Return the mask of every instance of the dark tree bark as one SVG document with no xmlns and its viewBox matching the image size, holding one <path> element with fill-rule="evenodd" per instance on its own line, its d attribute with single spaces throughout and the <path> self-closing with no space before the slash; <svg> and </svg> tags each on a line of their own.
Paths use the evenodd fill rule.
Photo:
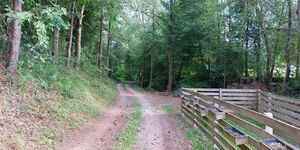
<svg viewBox="0 0 300 150">
<path fill-rule="evenodd" d="M 151 88 L 152 87 L 153 73 L 153 55 L 151 52 L 150 57 L 150 75 L 148 88 Z"/>
<path fill-rule="evenodd" d="M 292 4 L 291 0 L 287 0 L 288 4 L 288 27 L 286 35 L 286 41 L 285 54 L 286 68 L 286 72 L 283 83 L 283 86 L 285 86 L 286 82 L 288 82 L 290 77 L 291 69 L 290 51 L 291 45 L 290 41 L 291 39 L 291 35 L 292 19 L 292 10 L 291 6 Z"/>
<path fill-rule="evenodd" d="M 19 59 L 19 55 L 21 40 L 21 24 L 19 20 L 12 20 L 9 24 L 8 30 L 9 42 L 8 53 L 9 51 L 8 62 L 8 70 L 11 74 L 16 75 L 17 73 L 17 69 L 18 65 L 17 64 Z M 15 12 L 17 13 L 22 11 L 22 4 L 21 0 L 11 0 L 11 9 Z"/>
<path fill-rule="evenodd" d="M 245 70 L 245 77 L 249 77 L 248 66 L 248 56 L 249 40 L 249 23 L 248 8 L 248 1 L 245 1 L 245 6 L 246 8 L 244 16 L 245 16 L 244 19 L 245 17 L 244 28 L 245 28 L 244 35 L 244 40 L 245 54 L 245 58 L 244 62 L 245 60 L 244 64 L 245 62 L 244 66 L 245 64 L 244 68 L 245 66 L 244 72 Z"/>
<path fill-rule="evenodd" d="M 152 87 L 153 73 L 153 51 L 154 45 L 153 43 L 150 49 L 150 75 L 148 88 L 151 88 Z M 152 13 L 152 22 L 153 20 L 152 25 L 152 42 L 154 42 L 155 38 L 155 22 L 154 17 L 155 19 L 154 12 L 155 11 L 153 6 Z"/>
<path fill-rule="evenodd" d="M 266 75 L 265 79 L 266 83 L 269 83 L 272 77 L 271 74 L 271 58 L 272 56 L 269 43 L 269 40 L 265 29 L 264 22 L 263 8 L 263 4 L 262 3 L 258 3 L 260 4 L 259 15 L 259 22 L 261 34 L 264 40 L 264 42 L 266 50 Z"/>
<path fill-rule="evenodd" d="M 300 0 L 298 0 L 297 10 L 298 24 L 298 41 L 297 52 L 296 67 L 296 78 L 300 78 L 299 73 L 300 75 Z"/>
<path fill-rule="evenodd" d="M 172 92 L 173 76 L 173 52 L 174 46 L 173 48 L 174 40 L 174 23 L 173 8 L 174 2 L 173 0 L 169 0 L 169 21 L 168 26 L 169 30 L 168 39 L 168 46 L 169 44 L 168 51 L 168 79 L 167 92 Z"/>
<path fill-rule="evenodd" d="M 82 38 L 81 40 L 82 34 L 82 25 L 84 14 L 84 12 L 85 6 L 82 6 L 79 18 L 79 22 L 77 32 L 78 32 L 77 43 L 77 52 L 76 50 L 77 54 L 76 52 L 77 56 L 77 60 L 76 65 L 78 67 L 80 65 L 81 53 L 81 42 Z"/>
<path fill-rule="evenodd" d="M 57 27 L 55 27 L 53 35 L 53 47 L 52 56 L 57 57 L 58 57 L 59 49 L 60 34 L 60 29 Z"/>
<path fill-rule="evenodd" d="M 107 53 L 106 51 L 107 55 L 106 66 L 108 70 L 108 76 L 110 73 L 110 64 L 109 66 L 110 62 L 110 53 L 111 39 L 111 32 L 112 22 L 110 19 L 109 23 L 108 34 L 107 41 L 108 39 L 107 46 Z"/>
<path fill-rule="evenodd" d="M 256 77 L 257 81 L 261 81 L 262 79 L 261 62 L 261 51 L 260 53 L 261 45 L 261 35 L 260 20 L 261 20 L 260 17 L 260 11 L 259 7 L 258 7 L 256 9 L 256 17 L 255 34 L 254 44 L 255 52 L 256 68 Z M 258 3 L 256 5 L 258 6 Z"/>
<path fill-rule="evenodd" d="M 68 65 L 72 55 L 72 48 L 73 38 L 74 24 L 74 20 L 75 6 L 75 2 L 74 0 L 72 7 L 72 12 L 71 21 L 70 25 L 71 23 L 70 29 L 68 35 L 69 40 L 68 38 L 67 52 L 68 63 Z"/>
<path fill-rule="evenodd" d="M 101 9 L 100 25 L 100 31 L 99 40 L 98 53 L 98 57 L 97 64 L 99 69 L 101 68 L 102 64 L 102 49 L 103 33 L 103 21 L 104 17 L 103 12 L 103 6 Z"/>
<path fill-rule="evenodd" d="M 272 59 L 271 64 L 270 73 L 270 77 L 269 81 L 271 82 L 273 77 L 273 73 L 275 69 L 276 61 L 279 55 L 278 51 L 279 43 L 280 42 L 279 39 L 280 38 L 279 35 L 279 29 L 277 29 L 275 44 L 273 51 Z M 278 23 L 279 28 L 282 24 L 282 18 L 281 16 L 280 18 L 278 22 Z M 281 11 L 281 15 L 282 16 L 284 12 L 285 7 L 283 4 Z"/>
</svg>

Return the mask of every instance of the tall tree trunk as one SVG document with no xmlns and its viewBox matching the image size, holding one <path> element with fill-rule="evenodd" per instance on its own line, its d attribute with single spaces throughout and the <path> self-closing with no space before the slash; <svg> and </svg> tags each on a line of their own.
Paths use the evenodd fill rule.
<svg viewBox="0 0 300 150">
<path fill-rule="evenodd" d="M 296 71 L 296 78 L 300 78 L 299 73 L 300 75 L 300 0 L 298 0 L 297 10 L 298 24 L 298 41 L 297 52 Z"/>
<path fill-rule="evenodd" d="M 97 64 L 99 69 L 101 68 L 102 64 L 102 48 L 103 34 L 103 17 L 104 19 L 103 12 L 103 6 L 101 9 L 100 25 L 100 34 L 99 39 L 98 54 L 98 59 Z"/>
<path fill-rule="evenodd" d="M 245 77 L 249 77 L 248 66 L 248 56 L 249 40 L 249 21 L 248 10 L 249 12 L 248 7 L 248 1 L 246 1 L 245 4 L 246 9 L 245 12 L 244 16 L 245 20 L 244 25 L 245 30 L 244 33 L 244 40 L 245 44 L 244 42 L 245 52 L 245 61 L 244 59 L 245 63 L 244 61 L 245 65 L 244 63 L 245 67 L 244 65 L 245 69 L 244 68 L 245 73 Z"/>
<path fill-rule="evenodd" d="M 261 55 L 260 51 L 261 45 L 261 36 L 260 19 L 260 11 L 258 6 L 259 6 L 258 2 L 256 1 L 257 2 L 256 7 L 257 5 L 256 12 L 256 19 L 255 32 L 256 30 L 255 35 L 255 41 L 254 39 L 255 45 L 254 44 L 255 48 L 255 52 L 256 66 L 256 77 L 257 81 L 261 81 L 262 79 L 261 62 Z"/>
<path fill-rule="evenodd" d="M 152 87 L 153 73 L 153 53 L 154 45 L 153 43 L 150 49 L 150 75 L 148 88 L 151 88 Z M 153 5 L 152 14 L 152 22 L 153 20 L 152 25 L 152 42 L 154 42 L 155 38 L 155 19 L 154 21 L 155 17 L 154 12 L 155 10 Z"/>
<path fill-rule="evenodd" d="M 55 27 L 54 31 L 53 40 L 53 47 L 52 56 L 57 57 L 58 57 L 59 49 L 60 34 L 60 30 L 59 27 Z"/>
<path fill-rule="evenodd" d="M 169 0 L 169 6 L 170 4 L 169 11 L 169 21 L 168 26 L 169 30 L 168 41 L 169 46 L 168 49 L 168 79 L 167 92 L 172 92 L 173 76 L 173 52 L 174 46 L 173 48 L 174 38 L 174 23 L 173 8 L 174 2 L 173 0 Z"/>
<path fill-rule="evenodd" d="M 151 52 L 150 57 L 150 76 L 148 88 L 151 88 L 152 87 L 153 73 L 153 55 Z"/>
<path fill-rule="evenodd" d="M 85 6 L 82 6 L 79 18 L 78 30 L 77 45 L 77 60 L 76 65 L 78 68 L 80 64 L 81 54 L 81 45 L 82 29 L 82 25 L 84 14 L 84 12 Z"/>
<path fill-rule="evenodd" d="M 110 65 L 109 67 L 110 61 L 110 53 L 111 39 L 111 30 L 112 22 L 110 19 L 109 21 L 108 35 L 107 40 L 108 40 L 107 45 L 107 59 L 106 66 L 108 70 L 108 76 L 110 73 Z"/>
<path fill-rule="evenodd" d="M 266 50 L 266 76 L 265 80 L 267 84 L 268 83 L 270 82 L 271 74 L 271 56 L 272 58 L 269 42 L 269 38 L 268 40 L 267 34 L 265 30 L 264 23 L 263 6 L 263 5 L 260 1 L 259 5 L 260 3 L 259 16 L 259 22 L 261 34 L 264 39 L 265 46 Z"/>
<path fill-rule="evenodd" d="M 280 29 L 277 29 L 275 44 L 272 57 L 271 64 L 270 73 L 270 77 L 269 81 L 271 82 L 273 77 L 273 73 L 275 69 L 275 67 L 276 61 L 279 55 L 278 49 L 280 40 L 278 39 L 280 38 L 279 35 Z M 283 5 L 281 9 L 281 15 L 282 17 L 285 9 L 285 5 Z M 281 16 L 278 22 L 278 26 L 279 28 L 282 24 L 282 18 Z"/>
<path fill-rule="evenodd" d="M 72 11 L 71 22 L 71 26 L 70 28 L 68 37 L 69 37 L 67 48 L 67 53 L 68 63 L 69 65 L 70 58 L 71 60 L 72 50 L 73 37 L 74 25 L 74 20 L 75 6 L 75 2 L 74 0 L 72 7 Z"/>
<path fill-rule="evenodd" d="M 19 20 L 12 20 L 9 24 L 8 30 L 9 40 L 9 45 L 8 50 L 9 54 L 8 65 L 8 70 L 11 74 L 16 75 L 17 73 L 17 65 L 19 57 L 20 46 L 21 42 L 21 24 Z M 18 13 L 22 11 L 22 4 L 21 0 L 11 0 L 11 8 L 13 11 L 14 12 Z"/>
<path fill-rule="evenodd" d="M 292 4 L 291 0 L 287 0 L 288 4 L 288 29 L 286 35 L 286 41 L 285 54 L 286 68 L 286 72 L 283 83 L 283 86 L 285 86 L 286 82 L 289 81 L 291 71 L 291 67 L 290 52 L 291 43 L 290 45 L 291 34 L 292 20 Z"/>
</svg>

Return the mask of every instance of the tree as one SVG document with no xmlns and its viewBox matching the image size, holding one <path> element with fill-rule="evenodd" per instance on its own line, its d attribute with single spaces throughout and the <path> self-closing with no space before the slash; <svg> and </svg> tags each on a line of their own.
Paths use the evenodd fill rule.
<svg viewBox="0 0 300 150">
<path fill-rule="evenodd" d="M 288 27 L 286 33 L 286 40 L 285 55 L 286 67 L 286 71 L 285 76 L 283 81 L 283 85 L 284 87 L 287 82 L 288 81 L 289 81 L 291 70 L 290 50 L 291 48 L 291 36 L 292 20 L 292 4 L 291 0 L 287 0 L 288 6 Z"/>
<path fill-rule="evenodd" d="M 298 0 L 297 10 L 298 24 L 298 42 L 297 51 L 296 66 L 296 78 L 300 78 L 300 74 L 299 76 L 300 72 L 300 0 Z"/>
<path fill-rule="evenodd" d="M 72 9 L 71 20 L 70 27 L 68 35 L 68 40 L 67 51 L 68 65 L 70 60 L 71 59 L 72 51 L 73 36 L 74 26 L 74 22 L 75 6 L 76 4 L 74 0 L 73 2 Z"/>
<path fill-rule="evenodd" d="M 57 25 L 54 29 L 53 40 L 53 50 L 52 54 L 54 57 L 58 57 L 59 49 L 60 34 L 60 29 Z"/>
<path fill-rule="evenodd" d="M 174 2 L 173 0 L 169 0 L 169 18 L 168 27 L 169 31 L 168 36 L 168 79 L 167 92 L 172 92 L 173 80 L 173 52 L 174 46 L 173 48 L 174 40 L 174 21 L 173 10 Z"/>
<path fill-rule="evenodd" d="M 107 57 L 106 66 L 108 70 L 108 75 L 110 76 L 111 75 L 110 66 L 110 54 L 111 40 L 111 32 L 112 24 L 112 20 L 109 20 L 108 30 L 107 43 L 107 49 L 106 54 L 107 52 Z"/>
<path fill-rule="evenodd" d="M 98 58 L 97 62 L 98 68 L 101 68 L 102 64 L 102 49 L 103 33 L 103 22 L 104 18 L 103 9 L 104 9 L 102 5 L 101 7 L 100 22 L 100 31 L 98 47 Z"/>
<path fill-rule="evenodd" d="M 80 64 L 81 54 L 81 43 L 82 39 L 81 41 L 82 33 L 82 24 L 84 15 L 85 5 L 83 5 L 80 12 L 78 22 L 79 22 L 77 30 L 78 37 L 77 38 L 77 52 L 76 50 L 77 54 L 76 52 L 77 56 L 77 60 L 76 64 L 78 68 Z"/>
<path fill-rule="evenodd" d="M 17 18 L 10 20 L 8 27 L 9 44 L 9 48 L 8 50 L 9 52 L 8 67 L 9 72 L 14 75 L 17 73 L 17 69 L 18 65 L 19 55 L 21 40 L 21 22 Z M 21 0 L 11 0 L 11 8 L 14 13 L 20 13 L 22 10 L 22 4 Z"/>
</svg>

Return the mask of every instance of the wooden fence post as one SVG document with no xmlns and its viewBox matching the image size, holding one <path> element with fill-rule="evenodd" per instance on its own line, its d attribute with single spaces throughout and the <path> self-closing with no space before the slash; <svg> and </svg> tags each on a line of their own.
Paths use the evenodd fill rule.
<svg viewBox="0 0 300 150">
<path fill-rule="evenodd" d="M 261 96 L 261 92 L 258 88 L 257 93 L 257 104 L 256 108 L 257 106 L 257 111 L 261 113 L 263 113 L 263 110 L 261 106 L 261 99 L 262 101 Z"/>
<path fill-rule="evenodd" d="M 273 134 L 273 128 L 270 127 L 266 125 L 265 127 L 265 131 L 269 133 L 269 134 Z M 273 119 L 273 114 L 271 112 L 267 112 L 263 114 L 268 117 Z"/>
</svg>

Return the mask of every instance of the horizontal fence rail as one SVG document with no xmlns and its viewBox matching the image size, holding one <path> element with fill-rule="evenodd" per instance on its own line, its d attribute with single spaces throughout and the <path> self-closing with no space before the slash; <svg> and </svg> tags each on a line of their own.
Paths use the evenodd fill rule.
<svg viewBox="0 0 300 150">
<path fill-rule="evenodd" d="M 248 97 L 240 100 L 241 101 L 253 101 L 246 99 L 249 97 L 258 97 L 264 94 L 257 90 L 237 90 L 233 91 L 222 89 L 183 89 L 181 93 L 182 102 L 181 109 L 184 116 L 194 123 L 193 124 L 203 131 L 216 145 L 220 149 L 228 150 L 229 149 L 256 149 L 260 150 L 273 149 L 298 149 L 300 142 L 300 128 L 291 125 L 280 120 L 271 118 L 253 110 L 247 109 L 243 104 L 230 102 L 237 100 L 245 95 Z M 274 135 L 268 128 L 272 129 L 277 133 L 284 136 Z M 259 110 L 265 109 L 267 108 L 258 107 Z M 261 100 L 259 103 L 263 102 L 265 100 Z M 225 97 L 231 97 L 229 98 L 224 98 Z M 252 109 L 256 107 L 251 107 Z M 219 92 L 219 94 L 215 93 Z"/>
<path fill-rule="evenodd" d="M 267 112 L 271 112 L 275 118 L 276 118 L 283 121 L 298 127 L 300 127 L 300 100 L 295 99 L 277 95 L 269 93 L 263 92 L 259 90 L 258 93 L 258 112 L 262 113 Z"/>
<path fill-rule="evenodd" d="M 195 91 L 201 94 L 209 96 L 223 100 L 230 103 L 245 107 L 246 108 L 254 110 L 257 110 L 257 90 L 247 89 L 210 89 L 201 88 L 197 89 L 189 89 Z"/>
</svg>

